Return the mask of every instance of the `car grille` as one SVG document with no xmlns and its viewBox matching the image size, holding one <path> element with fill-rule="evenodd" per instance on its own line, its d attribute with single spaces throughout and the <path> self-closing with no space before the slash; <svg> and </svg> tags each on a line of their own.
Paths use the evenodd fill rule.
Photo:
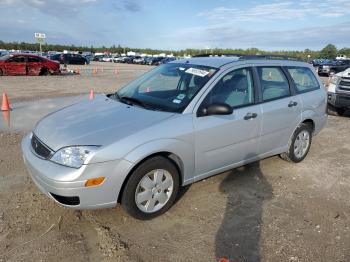
<svg viewBox="0 0 350 262">
<path fill-rule="evenodd" d="M 350 88 L 350 80 L 349 82 L 347 81 L 341 81 L 339 84 L 339 85 L 344 86 L 349 86 Z"/>
<path fill-rule="evenodd" d="M 31 141 L 31 144 L 34 151 L 38 156 L 46 159 L 50 157 L 52 151 L 43 143 L 33 134 Z"/>
<path fill-rule="evenodd" d="M 339 90 L 350 91 L 350 78 L 343 77 L 339 84 Z"/>
</svg>

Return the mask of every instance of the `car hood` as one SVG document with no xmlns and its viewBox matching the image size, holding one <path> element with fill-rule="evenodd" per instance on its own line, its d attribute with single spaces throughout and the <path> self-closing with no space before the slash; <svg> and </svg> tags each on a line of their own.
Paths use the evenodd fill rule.
<svg viewBox="0 0 350 262">
<path fill-rule="evenodd" d="M 349 77 L 350 75 L 350 68 L 349 68 L 344 71 L 337 73 L 336 75 L 340 77 Z"/>
<path fill-rule="evenodd" d="M 34 130 L 34 134 L 44 143 L 53 150 L 56 151 L 63 147 L 74 145 L 99 145 L 103 146 L 108 145 L 134 133 L 139 132 L 148 127 L 154 124 L 164 120 L 174 115 L 174 113 L 163 112 L 148 110 L 134 106 L 130 106 L 111 99 L 104 95 L 98 95 L 91 101 L 87 100 L 67 107 L 50 114 L 42 119 L 37 125 Z"/>
</svg>

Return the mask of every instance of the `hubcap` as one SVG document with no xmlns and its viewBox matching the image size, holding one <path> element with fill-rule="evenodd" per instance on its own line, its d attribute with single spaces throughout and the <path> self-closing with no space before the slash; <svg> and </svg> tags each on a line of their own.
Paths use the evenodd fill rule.
<svg viewBox="0 0 350 262">
<path fill-rule="evenodd" d="M 310 133 L 304 130 L 300 132 L 295 140 L 294 145 L 294 153 L 297 158 L 303 158 L 306 153 L 308 149 L 310 141 Z"/>
<path fill-rule="evenodd" d="M 142 211 L 147 213 L 151 213 L 155 212 L 159 210 L 167 203 L 171 196 L 173 191 L 173 186 L 174 182 L 172 177 L 169 172 L 163 169 L 156 169 L 146 174 L 140 181 L 136 189 L 135 196 L 135 202 L 138 208 Z"/>
</svg>

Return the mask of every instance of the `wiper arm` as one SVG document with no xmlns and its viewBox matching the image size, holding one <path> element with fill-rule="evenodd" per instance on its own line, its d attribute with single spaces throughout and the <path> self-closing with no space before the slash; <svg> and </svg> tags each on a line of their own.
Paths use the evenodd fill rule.
<svg viewBox="0 0 350 262">
<path fill-rule="evenodd" d="M 119 100 L 126 103 L 130 105 L 136 104 L 142 107 L 147 108 L 147 107 L 143 102 L 138 99 L 131 97 L 124 96 L 120 97 L 119 96 L 118 94 L 115 95 L 118 95 Z"/>
</svg>

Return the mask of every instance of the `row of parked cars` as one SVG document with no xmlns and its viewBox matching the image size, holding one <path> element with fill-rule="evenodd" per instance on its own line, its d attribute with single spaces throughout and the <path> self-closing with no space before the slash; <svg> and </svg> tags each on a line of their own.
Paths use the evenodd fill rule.
<svg viewBox="0 0 350 262">
<path fill-rule="evenodd" d="M 127 63 L 131 64 L 131 63 L 135 64 L 154 65 L 156 65 L 165 64 L 169 62 L 177 59 L 174 57 L 159 57 L 143 56 L 145 57 L 137 56 L 94 56 L 93 61 L 107 62 L 122 63 Z"/>
<path fill-rule="evenodd" d="M 312 63 L 316 69 L 319 75 L 329 76 L 342 72 L 347 69 L 350 68 L 350 59 L 338 59 L 334 60 L 324 59 L 316 59 L 312 61 Z"/>
</svg>

